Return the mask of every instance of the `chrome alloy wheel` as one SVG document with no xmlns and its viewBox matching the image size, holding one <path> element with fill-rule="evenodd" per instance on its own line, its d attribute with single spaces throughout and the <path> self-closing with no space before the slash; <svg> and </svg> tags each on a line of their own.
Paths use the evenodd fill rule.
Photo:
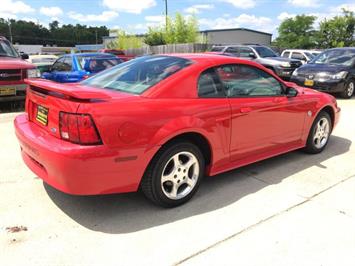
<svg viewBox="0 0 355 266">
<path fill-rule="evenodd" d="M 313 141 L 316 148 L 319 149 L 323 148 L 326 144 L 328 140 L 330 131 L 330 127 L 329 122 L 327 118 L 323 117 L 318 121 L 313 137 Z"/>
<path fill-rule="evenodd" d="M 349 82 L 348 86 L 347 87 L 347 96 L 350 97 L 353 95 L 354 91 L 354 82 Z"/>
<path fill-rule="evenodd" d="M 168 161 L 164 167 L 161 178 L 161 187 L 164 194 L 169 198 L 173 200 L 177 200 L 183 198 L 189 194 L 193 189 L 197 183 L 200 172 L 199 162 L 193 153 L 183 151 L 185 152 L 180 152 L 172 156 Z"/>
</svg>

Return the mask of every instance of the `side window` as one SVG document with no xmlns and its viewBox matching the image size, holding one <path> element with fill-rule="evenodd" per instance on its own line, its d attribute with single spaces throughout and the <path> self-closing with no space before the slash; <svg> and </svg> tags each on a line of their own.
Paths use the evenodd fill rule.
<svg viewBox="0 0 355 266">
<path fill-rule="evenodd" d="M 257 68 L 251 66 L 245 65 L 239 64 L 241 65 L 227 65 L 221 66 L 217 68 L 217 72 L 224 86 L 226 93 L 228 97 L 252 97 L 256 96 L 263 97 L 278 96 L 282 95 L 282 87 L 279 81 L 269 74 Z"/>
<path fill-rule="evenodd" d="M 289 58 L 290 52 L 284 52 L 282 55 L 282 57 Z"/>
<path fill-rule="evenodd" d="M 225 97 L 222 87 L 222 85 L 219 80 L 214 68 L 211 68 L 201 73 L 201 74 L 198 81 L 198 96 L 202 98 L 218 98 Z"/>
<path fill-rule="evenodd" d="M 297 52 L 293 52 L 291 56 L 292 59 L 305 60 L 305 61 L 307 60 L 305 56 L 301 53 Z"/>
<path fill-rule="evenodd" d="M 224 51 L 227 53 L 237 54 L 238 52 L 238 51 L 237 47 L 229 47 Z"/>
<path fill-rule="evenodd" d="M 255 58 L 255 54 L 251 48 L 247 47 L 240 47 L 239 51 L 240 55 L 240 57 L 245 57 L 249 58 L 254 57 L 250 55 L 254 55 Z"/>
<path fill-rule="evenodd" d="M 63 64 L 63 68 L 62 71 L 64 71 L 68 72 L 72 71 L 72 57 L 65 57 L 64 60 Z"/>
<path fill-rule="evenodd" d="M 63 61 L 64 63 L 64 58 L 59 58 L 52 66 L 52 71 L 62 71 L 61 68 L 62 70 Z"/>
</svg>

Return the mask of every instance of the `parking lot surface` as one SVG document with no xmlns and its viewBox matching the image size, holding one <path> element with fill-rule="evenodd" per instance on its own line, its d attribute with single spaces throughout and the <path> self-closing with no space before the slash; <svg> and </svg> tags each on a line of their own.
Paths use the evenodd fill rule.
<svg viewBox="0 0 355 266">
<path fill-rule="evenodd" d="M 338 101 L 342 111 L 340 122 L 323 153 L 316 155 L 310 155 L 297 151 L 273 158 L 213 177 L 206 177 L 194 199 L 184 205 L 173 209 L 164 209 L 154 206 L 139 193 L 99 196 L 73 196 L 62 193 L 48 186 L 27 168 L 22 161 L 12 122 L 16 114 L 0 114 L 0 265 L 177 265 L 355 265 L 355 149 L 353 143 L 355 139 L 355 99 Z"/>
</svg>

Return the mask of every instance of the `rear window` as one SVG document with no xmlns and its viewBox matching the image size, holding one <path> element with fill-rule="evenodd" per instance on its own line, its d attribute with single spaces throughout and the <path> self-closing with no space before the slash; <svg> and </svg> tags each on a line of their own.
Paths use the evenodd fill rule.
<svg viewBox="0 0 355 266">
<path fill-rule="evenodd" d="M 147 56 L 128 61 L 94 76 L 86 80 L 81 82 L 82 84 L 95 87 L 116 90 L 136 94 L 140 94 L 149 88 L 191 64 L 191 61 L 183 58 L 168 56 Z"/>
</svg>

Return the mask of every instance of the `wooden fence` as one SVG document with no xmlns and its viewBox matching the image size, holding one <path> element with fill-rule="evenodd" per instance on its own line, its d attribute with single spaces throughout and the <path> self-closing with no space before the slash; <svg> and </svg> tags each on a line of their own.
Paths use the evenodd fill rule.
<svg viewBox="0 0 355 266">
<path fill-rule="evenodd" d="M 154 46 L 146 46 L 141 48 L 129 49 L 125 50 L 126 53 L 138 56 L 142 55 L 151 54 L 157 54 L 178 53 L 193 53 L 204 52 L 208 50 L 213 46 L 209 44 L 197 43 L 188 43 L 186 44 L 173 44 Z"/>
</svg>

